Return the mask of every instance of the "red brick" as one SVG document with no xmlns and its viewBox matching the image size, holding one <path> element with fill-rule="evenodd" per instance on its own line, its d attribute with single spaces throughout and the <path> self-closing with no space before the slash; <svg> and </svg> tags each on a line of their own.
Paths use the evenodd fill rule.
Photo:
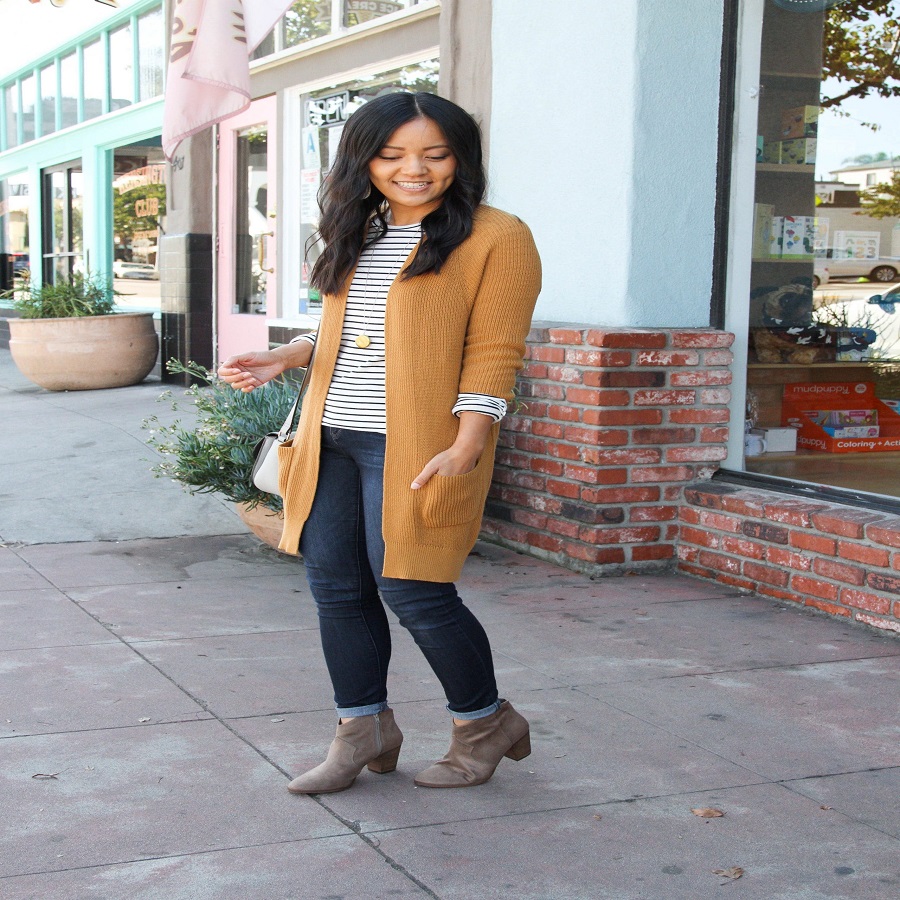
<svg viewBox="0 0 900 900">
<path fill-rule="evenodd" d="M 551 343 L 558 344 L 581 344 L 583 341 L 583 332 L 580 330 L 560 328 L 549 328 L 549 339 Z"/>
<path fill-rule="evenodd" d="M 887 568 L 890 561 L 890 551 L 865 545 L 851 543 L 847 541 L 840 541 L 838 545 L 838 555 L 843 558 L 853 560 L 871 566 Z"/>
<path fill-rule="evenodd" d="M 800 571 L 810 571 L 812 563 L 812 558 L 778 547 L 769 546 L 766 551 L 766 560 L 772 564 L 793 569 Z"/>
<path fill-rule="evenodd" d="M 879 614 L 885 614 L 889 612 L 891 604 L 888 599 L 867 592 L 846 588 L 841 591 L 840 598 L 841 602 L 848 606 L 856 608 L 863 609 Z"/>
<path fill-rule="evenodd" d="M 833 539 L 818 535 L 797 531 L 791 531 L 789 537 L 789 541 L 791 545 L 801 549 L 825 555 L 835 555 L 837 551 L 837 541 Z"/>
<path fill-rule="evenodd" d="M 844 563 L 839 563 L 832 559 L 815 559 L 813 563 L 813 572 L 826 578 L 830 578 L 836 581 L 842 581 L 846 584 L 854 584 L 858 586 L 865 583 L 866 575 L 865 570 L 857 566 L 851 566 Z"/>
<path fill-rule="evenodd" d="M 637 467 L 633 469 L 631 476 L 632 481 L 636 483 L 653 482 L 666 482 L 681 481 L 685 482 L 693 480 L 695 474 L 691 468 L 686 466 L 660 466 L 656 467 Z"/>
<path fill-rule="evenodd" d="M 865 536 L 866 526 L 871 523 L 883 521 L 884 516 L 859 509 L 832 507 L 826 507 L 821 511 L 813 514 L 811 518 L 814 527 L 824 532 L 850 538 L 861 539 Z"/>
<path fill-rule="evenodd" d="M 555 423 L 551 423 L 544 421 L 535 421 L 532 426 L 531 430 L 533 434 L 550 438 L 559 439 L 564 437 L 565 431 L 564 426 Z"/>
<path fill-rule="evenodd" d="M 696 430 L 692 428 L 670 428 L 660 427 L 656 428 L 634 428 L 632 432 L 632 442 L 639 445 L 655 445 L 691 443 L 696 437 Z"/>
<path fill-rule="evenodd" d="M 620 503 L 649 502 L 659 501 L 660 491 L 659 486 L 648 486 L 645 487 L 584 488 L 581 491 L 581 501 L 593 503 Z"/>
<path fill-rule="evenodd" d="M 675 553 L 675 548 L 670 544 L 656 544 L 652 545 L 640 545 L 631 547 L 631 557 L 634 562 L 642 561 L 666 559 L 670 559 L 674 557 Z"/>
<path fill-rule="evenodd" d="M 632 366 L 632 355 L 629 351 L 623 350 L 602 351 L 597 363 L 593 368 L 600 369 L 624 369 Z M 586 383 L 590 383 L 586 379 Z"/>
<path fill-rule="evenodd" d="M 583 415 L 583 420 L 585 424 L 610 426 L 615 425 L 623 426 L 644 425 L 652 425 L 659 424 L 663 418 L 661 410 L 647 409 L 637 410 L 615 409 L 586 409 Z"/>
<path fill-rule="evenodd" d="M 622 548 L 589 546 L 581 544 L 576 545 L 565 543 L 565 552 L 569 556 L 589 562 L 600 564 L 612 564 L 625 562 L 625 553 Z"/>
<path fill-rule="evenodd" d="M 549 405 L 548 414 L 551 419 L 566 421 L 580 421 L 581 410 L 575 407 L 559 405 Z"/>
<path fill-rule="evenodd" d="M 698 510 L 698 515 L 699 523 L 705 527 L 714 528 L 718 530 L 733 533 L 740 533 L 742 524 L 740 518 L 725 515 L 704 510 Z"/>
<path fill-rule="evenodd" d="M 531 546 L 552 552 L 559 552 L 563 546 L 563 542 L 561 538 L 551 536 L 539 533 L 529 533 L 526 538 L 526 543 Z"/>
<path fill-rule="evenodd" d="M 630 509 L 629 521 L 633 522 L 646 521 L 669 521 L 677 518 L 678 510 L 677 506 L 670 506 L 634 507 Z"/>
<path fill-rule="evenodd" d="M 667 502 L 674 502 L 679 503 L 683 501 L 683 494 L 684 486 L 677 484 L 672 485 L 668 485 L 663 488 L 663 500 Z"/>
<path fill-rule="evenodd" d="M 900 548 L 900 519 L 894 518 L 890 518 L 876 525 L 874 524 L 868 526 L 866 530 L 866 535 L 869 540 L 883 545 L 895 548 Z"/>
<path fill-rule="evenodd" d="M 562 508 L 562 503 L 560 500 L 540 494 L 528 494 L 525 497 L 522 505 L 554 515 L 559 515 Z"/>
<path fill-rule="evenodd" d="M 700 390 L 699 395 L 699 402 L 705 405 L 727 405 L 731 399 L 731 391 L 727 388 L 705 388 Z"/>
<path fill-rule="evenodd" d="M 797 603 L 804 602 L 800 596 L 792 592 L 784 590 L 776 586 L 760 583 L 755 588 L 756 592 L 785 601 Z"/>
<path fill-rule="evenodd" d="M 542 400 L 534 399 L 529 398 L 527 402 L 520 401 L 520 410 L 514 415 L 524 416 L 531 419 L 539 419 L 545 416 L 547 412 L 548 404 Z"/>
<path fill-rule="evenodd" d="M 875 572 L 869 572 L 866 577 L 866 583 L 871 589 L 892 593 L 900 593 L 900 578 L 894 577 L 893 576 Z"/>
<path fill-rule="evenodd" d="M 667 463 L 712 462 L 717 462 L 725 459 L 727 452 L 726 448 L 721 446 L 705 446 L 701 447 L 684 447 L 670 448 L 666 450 L 665 459 Z"/>
<path fill-rule="evenodd" d="M 565 474 L 568 478 L 582 482 L 593 484 L 625 484 L 628 479 L 628 470 L 624 468 L 597 468 L 569 465 L 565 466 Z"/>
<path fill-rule="evenodd" d="M 721 541 L 720 546 L 723 551 L 728 553 L 746 558 L 761 560 L 765 557 L 765 546 L 755 542 L 729 535 L 725 535 Z"/>
<path fill-rule="evenodd" d="M 622 430 L 586 428 L 574 426 L 567 426 L 562 434 L 553 436 L 565 437 L 566 440 L 576 443 L 609 446 L 619 446 L 627 444 L 629 440 L 629 432 Z M 537 422 L 534 429 L 537 434 Z"/>
<path fill-rule="evenodd" d="M 577 539 L 579 534 L 580 526 L 579 524 L 562 519 L 554 518 L 549 518 L 545 526 L 547 530 L 553 533 L 562 535 L 569 538 Z"/>
<path fill-rule="evenodd" d="M 646 388 L 663 387 L 665 383 L 665 374 L 661 372 L 625 370 L 616 371 L 607 369 L 600 371 L 586 371 L 584 377 L 584 383 L 589 386 L 613 388 Z"/>
<path fill-rule="evenodd" d="M 838 586 L 816 579 L 806 576 L 797 574 L 792 577 L 790 583 L 792 589 L 802 594 L 808 594 L 821 599 L 834 601 L 838 599 L 839 590 Z"/>
<path fill-rule="evenodd" d="M 603 544 L 649 543 L 659 540 L 660 528 L 645 526 L 643 527 L 616 527 L 608 528 L 582 527 L 580 537 L 585 543 Z"/>
<path fill-rule="evenodd" d="M 641 448 L 629 447 L 622 449 L 602 449 L 595 447 L 581 447 L 580 452 L 580 457 L 583 462 L 598 465 L 622 465 L 655 464 L 661 461 L 663 455 L 659 449 L 646 447 Z"/>
<path fill-rule="evenodd" d="M 637 354 L 636 365 L 641 366 L 697 366 L 699 362 L 699 355 L 695 352 L 661 351 L 644 351 Z"/>
<path fill-rule="evenodd" d="M 844 607 L 816 599 L 808 598 L 804 600 L 806 606 L 815 608 L 831 615 L 849 617 L 851 612 Z"/>
<path fill-rule="evenodd" d="M 515 436 L 514 445 L 516 449 L 530 453 L 547 453 L 548 441 L 530 436 Z"/>
<path fill-rule="evenodd" d="M 603 390 L 599 392 L 598 405 L 602 407 L 625 407 L 629 405 L 631 401 L 630 392 L 623 390 Z M 585 411 L 586 414 L 592 411 Z"/>
<path fill-rule="evenodd" d="M 557 481 L 552 479 L 548 479 L 546 488 L 548 492 L 554 495 L 574 499 L 579 497 L 580 489 L 577 484 Z"/>
<path fill-rule="evenodd" d="M 527 433 L 531 432 L 533 423 L 531 419 L 521 416 L 514 416 L 504 420 L 504 430 L 508 432 Z"/>
<path fill-rule="evenodd" d="M 581 448 L 573 444 L 553 443 L 549 447 L 549 454 L 554 457 L 565 459 L 576 460 L 582 459 L 582 453 Z"/>
<path fill-rule="evenodd" d="M 527 363 L 521 371 L 521 376 L 530 379 L 544 379 L 548 377 L 548 369 L 547 365 L 542 363 L 533 362 L 531 363 Z"/>
<path fill-rule="evenodd" d="M 699 555 L 699 550 L 695 547 L 691 547 L 681 544 L 677 548 L 677 555 L 679 559 L 689 562 L 695 562 Z"/>
<path fill-rule="evenodd" d="M 695 401 L 696 395 L 694 391 L 686 390 L 635 390 L 634 402 L 635 406 L 683 406 L 692 405 Z"/>
<path fill-rule="evenodd" d="M 500 465 L 509 466 L 515 468 L 528 468 L 531 458 L 525 454 L 512 452 L 508 450 L 499 450 L 496 455 L 496 463 Z"/>
<path fill-rule="evenodd" d="M 726 556 L 708 551 L 702 551 L 699 555 L 698 560 L 700 564 L 717 571 L 726 572 L 736 575 L 740 575 L 741 565 L 741 561 L 735 558 Z"/>
<path fill-rule="evenodd" d="M 734 355 L 730 350 L 710 350 L 703 353 L 701 357 L 702 360 L 701 365 L 708 366 L 729 366 L 733 363 Z"/>
<path fill-rule="evenodd" d="M 667 335 L 663 332 L 644 330 L 630 329 L 614 330 L 592 329 L 587 332 L 586 340 L 590 345 L 609 348 L 648 349 L 661 349 L 667 346 Z"/>
<path fill-rule="evenodd" d="M 530 384 L 531 396 L 537 398 L 543 398 L 551 400 L 564 400 L 566 389 L 563 385 L 556 384 L 538 383 L 534 382 Z"/>
<path fill-rule="evenodd" d="M 732 373 L 727 370 L 699 370 L 686 372 L 673 372 L 670 376 L 670 384 L 674 387 L 687 387 L 692 386 L 697 387 L 723 385 L 730 385 L 732 381 Z"/>
<path fill-rule="evenodd" d="M 758 588 L 758 584 L 750 579 L 726 574 L 721 574 L 716 577 L 717 582 L 732 586 L 742 590 L 753 591 Z"/>
<path fill-rule="evenodd" d="M 683 348 L 687 347 L 696 348 L 726 348 L 731 346 L 734 340 L 734 335 L 727 332 L 712 330 L 696 331 L 673 331 L 671 337 L 673 347 Z"/>
<path fill-rule="evenodd" d="M 516 486 L 532 490 L 543 490 L 545 483 L 545 479 L 540 476 L 521 471 L 513 471 L 510 483 Z"/>
<path fill-rule="evenodd" d="M 699 529 L 682 525 L 680 533 L 681 540 L 685 542 L 713 549 L 719 549 L 721 539 L 719 535 L 703 529 Z"/>
<path fill-rule="evenodd" d="M 722 443 L 727 442 L 729 434 L 729 427 L 706 427 L 701 429 L 699 438 L 702 443 Z"/>
<path fill-rule="evenodd" d="M 751 517 L 760 518 L 764 518 L 764 505 L 752 491 L 741 491 L 734 494 L 722 497 L 722 507 L 725 511 Z"/>
<path fill-rule="evenodd" d="M 775 544 L 786 545 L 788 542 L 789 531 L 783 527 L 762 522 L 744 521 L 741 525 L 741 532 L 747 537 L 753 538 Z"/>
<path fill-rule="evenodd" d="M 560 461 L 543 458 L 534 458 L 530 460 L 530 470 L 554 476 L 559 476 L 563 474 L 564 470 L 564 465 Z"/>
<path fill-rule="evenodd" d="M 597 405 L 600 401 L 600 392 L 596 390 L 576 387 L 570 387 L 566 389 L 566 400 L 571 403 L 591 405 Z"/>
<path fill-rule="evenodd" d="M 565 351 L 565 363 L 572 365 L 594 368 L 602 368 L 610 364 L 614 365 L 621 364 L 622 359 L 621 355 L 611 355 L 607 351 L 599 350 L 569 349 Z M 629 365 L 631 361 L 629 357 Z"/>
<path fill-rule="evenodd" d="M 527 359 L 545 362 L 558 363 L 566 362 L 566 351 L 561 347 L 536 346 L 532 345 L 528 349 L 526 356 Z"/>
<path fill-rule="evenodd" d="M 548 516 L 521 509 L 512 509 L 512 520 L 517 523 L 526 526 L 539 529 L 545 529 L 548 521 Z"/>
<path fill-rule="evenodd" d="M 751 578 L 756 581 L 777 586 L 782 588 L 787 586 L 789 578 L 789 573 L 785 571 L 750 561 L 746 561 L 743 566 L 743 574 L 747 577 Z"/>
<path fill-rule="evenodd" d="M 892 631 L 900 634 L 900 622 L 895 621 L 866 614 L 858 611 L 854 616 L 855 620 L 886 631 Z"/>
<path fill-rule="evenodd" d="M 729 409 L 691 409 L 677 408 L 669 410 L 669 419 L 674 424 L 728 424 L 730 417 Z"/>
<path fill-rule="evenodd" d="M 542 376 L 554 381 L 569 383 L 581 383 L 583 379 L 583 374 L 581 370 L 575 367 L 567 366 L 550 365 L 546 367 L 546 375 Z M 527 372 L 528 366 L 525 367 Z"/>
</svg>

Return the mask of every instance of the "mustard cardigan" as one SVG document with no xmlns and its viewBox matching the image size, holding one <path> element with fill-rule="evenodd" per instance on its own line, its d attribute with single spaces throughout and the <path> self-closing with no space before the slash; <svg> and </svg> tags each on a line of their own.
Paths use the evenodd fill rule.
<svg viewBox="0 0 900 900">
<path fill-rule="evenodd" d="M 451 254 L 440 271 L 393 282 L 388 293 L 385 327 L 386 362 L 386 443 L 382 527 L 386 548 L 383 574 L 387 577 L 438 582 L 455 582 L 478 535 L 486 497 L 490 485 L 499 425 L 493 425 L 483 454 L 472 472 L 457 476 L 434 476 L 416 492 L 409 485 L 428 461 L 454 444 L 460 423 L 451 411 L 460 393 L 478 393 L 511 399 L 516 373 L 522 365 L 525 343 L 540 286 L 540 260 L 529 228 L 516 217 L 484 205 L 476 211 L 472 234 Z M 338 352 L 350 279 L 341 293 L 326 296 L 316 342 L 316 353 L 295 440 L 279 449 L 280 488 L 284 499 L 285 524 L 280 548 L 295 553 L 314 498 L 318 474 L 323 409 Z"/>
</svg>

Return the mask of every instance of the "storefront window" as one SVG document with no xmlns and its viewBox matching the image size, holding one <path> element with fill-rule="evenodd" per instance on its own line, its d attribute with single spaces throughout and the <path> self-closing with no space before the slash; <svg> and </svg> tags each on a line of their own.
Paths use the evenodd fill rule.
<svg viewBox="0 0 900 900">
<path fill-rule="evenodd" d="M 110 33 L 109 39 L 111 112 L 134 102 L 134 52 L 132 31 L 130 22 Z"/>
<path fill-rule="evenodd" d="M 102 45 L 100 39 L 83 46 L 83 68 L 84 120 L 88 120 L 104 114 L 104 100 L 106 92 L 106 70 Z"/>
<path fill-rule="evenodd" d="M 747 440 L 746 470 L 803 481 L 900 497 L 900 188 L 900 110 L 897 99 L 900 94 L 900 2 L 873 4 L 858 0 L 816 5 L 795 0 L 766 0 L 762 42 L 750 311 L 747 424 L 759 432 Z"/>
<path fill-rule="evenodd" d="M 60 80 L 62 92 L 60 100 L 61 114 L 61 127 L 66 128 L 78 123 L 78 116 L 79 76 L 78 69 L 78 60 L 75 52 L 60 58 Z"/>
<path fill-rule="evenodd" d="M 296 0 L 274 30 L 260 45 L 253 54 L 254 60 L 290 47 L 297 46 L 307 41 L 349 29 L 385 15 L 398 12 L 415 5 L 419 0 L 341 0 L 336 4 L 328 0 Z"/>
<path fill-rule="evenodd" d="M 40 91 L 42 116 L 41 135 L 47 135 L 56 131 L 57 97 L 57 81 L 56 66 L 54 62 L 40 70 Z"/>
<path fill-rule="evenodd" d="M 44 262 L 43 281 L 53 284 L 69 278 L 75 273 L 85 271 L 83 255 L 83 177 L 80 160 L 45 170 L 43 175 L 42 216 L 44 231 Z"/>
<path fill-rule="evenodd" d="M 147 100 L 161 95 L 163 91 L 163 64 L 164 48 L 163 13 L 160 7 L 140 17 L 138 21 L 138 49 L 140 72 L 140 100 Z"/>
<path fill-rule="evenodd" d="M 23 142 L 29 142 L 35 138 L 35 118 L 37 99 L 36 85 L 34 76 L 29 76 L 21 80 L 21 109 Z"/>
<path fill-rule="evenodd" d="M 6 116 L 5 126 L 6 138 L 6 145 L 9 149 L 18 145 L 18 127 L 17 123 L 18 107 L 18 84 L 14 82 L 5 88 L 4 93 Z"/>
<path fill-rule="evenodd" d="M 239 132 L 237 140 L 236 167 L 236 188 L 237 208 L 235 212 L 236 231 L 235 242 L 235 258 L 236 312 L 265 314 L 266 310 L 266 290 L 268 275 L 273 271 L 268 255 L 272 233 L 268 218 L 268 133 L 265 126 L 256 126 Z"/>
<path fill-rule="evenodd" d="M 29 264 L 29 183 L 27 174 L 20 174 L 0 180 L 0 290 L 11 290 L 17 278 L 21 278 L 27 273 Z"/>
<path fill-rule="evenodd" d="M 432 59 L 411 66 L 332 87 L 303 97 L 302 161 L 299 200 L 302 244 L 297 257 L 301 262 L 301 312 L 313 311 L 321 307 L 321 299 L 314 289 L 310 290 L 308 277 L 319 251 L 315 244 L 310 243 L 318 226 L 319 212 L 317 196 L 322 180 L 331 168 L 344 125 L 354 111 L 374 97 L 397 91 L 414 91 L 437 92 L 439 61 Z"/>
</svg>

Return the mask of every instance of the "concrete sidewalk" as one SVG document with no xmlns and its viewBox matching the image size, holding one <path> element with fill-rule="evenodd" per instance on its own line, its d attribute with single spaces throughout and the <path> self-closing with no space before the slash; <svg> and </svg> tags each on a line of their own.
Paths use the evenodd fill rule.
<svg viewBox="0 0 900 900">
<path fill-rule="evenodd" d="M 900 640 L 678 575 L 592 579 L 483 543 L 476 548 L 459 588 L 492 637 L 501 689 L 532 722 L 533 754 L 518 764 L 504 759 L 491 782 L 470 790 L 434 791 L 413 787 L 413 774 L 445 752 L 450 731 L 439 685 L 406 633 L 396 627 L 391 700 L 406 738 L 397 773 L 381 776 L 364 772 L 350 791 L 310 799 L 287 794 L 286 778 L 320 761 L 333 733 L 334 719 L 312 604 L 299 563 L 260 545 L 226 504 L 152 477 L 139 423 L 157 408 L 158 382 L 115 391 L 49 394 L 25 382 L 0 350 L 0 539 L 0 754 L 0 802 L 6 821 L 0 841 L 0 898 L 214 900 L 417 897 L 654 900 L 712 897 L 895 900 L 900 894 Z M 700 818 L 692 809 L 722 809 L 722 818 Z M 714 872 L 743 868 L 740 879 Z"/>
</svg>

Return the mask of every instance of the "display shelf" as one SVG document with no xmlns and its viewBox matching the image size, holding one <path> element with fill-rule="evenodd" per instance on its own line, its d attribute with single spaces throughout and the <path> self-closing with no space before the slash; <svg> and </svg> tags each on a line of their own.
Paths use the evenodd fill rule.
<svg viewBox="0 0 900 900">
<path fill-rule="evenodd" d="M 787 370 L 791 369 L 828 368 L 863 367 L 868 367 L 873 363 L 878 362 L 878 360 L 861 360 L 857 361 L 836 361 L 816 363 L 747 363 L 748 369 L 772 369 Z"/>
<path fill-rule="evenodd" d="M 756 168 L 757 172 L 773 173 L 780 174 L 815 174 L 815 165 L 809 164 L 791 164 L 769 163 L 756 163 Z"/>
<path fill-rule="evenodd" d="M 814 257 L 810 257 L 805 259 L 795 259 L 775 257 L 767 257 L 757 258 L 753 257 L 751 261 L 755 264 L 767 264 L 771 263 L 778 264 L 797 264 L 808 265 L 814 261 Z"/>
<path fill-rule="evenodd" d="M 797 79 L 818 81 L 822 81 L 822 73 L 803 73 L 775 71 L 761 71 L 760 78 L 775 78 L 791 80 Z"/>
</svg>

